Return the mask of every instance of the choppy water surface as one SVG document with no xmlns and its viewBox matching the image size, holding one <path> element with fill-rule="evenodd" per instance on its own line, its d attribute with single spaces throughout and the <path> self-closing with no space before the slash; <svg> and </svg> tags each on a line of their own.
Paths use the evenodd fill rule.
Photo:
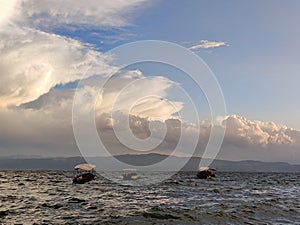
<svg viewBox="0 0 300 225">
<path fill-rule="evenodd" d="M 212 180 L 199 180 L 194 178 L 194 173 L 181 173 L 162 183 L 155 185 L 140 187 L 123 186 L 100 178 L 90 183 L 82 185 L 72 185 L 73 172 L 62 172 L 44 171 L 34 172 L 22 171 L 18 172 L 10 171 L 0 171 L 0 223 L 5 224 L 137 224 L 300 224 L 300 174 L 258 173 L 216 173 L 217 177 Z M 199 182 L 199 186 L 195 186 L 195 182 Z"/>
</svg>

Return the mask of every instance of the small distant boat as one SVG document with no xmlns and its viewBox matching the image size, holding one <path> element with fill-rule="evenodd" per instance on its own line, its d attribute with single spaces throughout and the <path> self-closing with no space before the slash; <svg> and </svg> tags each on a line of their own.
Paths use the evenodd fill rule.
<svg viewBox="0 0 300 225">
<path fill-rule="evenodd" d="M 215 174 L 212 172 L 215 170 L 208 168 L 210 167 L 200 167 L 199 171 L 196 176 L 200 179 L 206 179 L 210 178 L 215 177 Z"/>
<path fill-rule="evenodd" d="M 73 180 L 73 183 L 76 184 L 83 184 L 91 181 L 95 179 L 95 170 L 96 166 L 91 164 L 79 164 L 74 167 L 75 172 L 75 176 Z"/>
<path fill-rule="evenodd" d="M 123 179 L 126 180 L 134 180 L 138 179 L 138 175 L 136 171 L 136 169 L 123 169 Z"/>
</svg>

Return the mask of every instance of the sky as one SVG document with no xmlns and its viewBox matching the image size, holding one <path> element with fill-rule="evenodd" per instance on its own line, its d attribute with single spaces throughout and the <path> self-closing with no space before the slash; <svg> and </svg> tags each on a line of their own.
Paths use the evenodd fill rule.
<svg viewBox="0 0 300 225">
<path fill-rule="evenodd" d="M 0 0 L 0 157 L 65 157 L 83 154 L 74 137 L 74 110 L 74 95 L 81 101 L 79 115 L 90 112 L 91 108 L 96 107 L 95 121 L 99 137 L 111 154 L 138 153 L 117 139 L 113 129 L 115 125 L 125 129 L 122 122 L 127 111 L 131 109 L 128 122 L 130 129 L 135 136 L 144 140 L 153 135 L 156 141 L 162 136 L 166 135 L 152 151 L 164 154 L 172 153 L 181 134 L 196 140 L 195 155 L 202 155 L 213 127 L 226 130 L 224 139 L 217 157 L 221 159 L 238 160 L 252 159 L 266 161 L 283 161 L 293 163 L 300 163 L 300 104 L 297 98 L 300 94 L 299 84 L 300 32 L 297 28 L 300 21 L 300 1 L 290 0 L 284 2 L 277 0 L 255 1 L 188 1 L 104 0 L 70 1 Z M 167 65 L 151 63 L 140 63 L 121 70 L 116 75 L 105 82 L 118 68 L 113 64 L 114 58 L 105 53 L 123 44 L 143 40 L 158 40 L 172 42 L 188 49 L 203 59 L 216 77 L 224 96 L 226 107 L 226 114 L 216 118 L 210 118 L 211 112 L 204 92 L 182 71 Z M 184 149 L 189 145 L 191 139 L 185 138 L 179 152 L 183 155 L 187 154 Z M 86 95 L 97 96 L 96 104 L 85 100 Z M 183 95 L 180 88 L 186 91 L 192 100 L 192 105 Z M 86 85 L 76 88 L 80 80 L 84 80 Z M 199 116 L 192 113 L 194 105 Z M 114 109 L 117 113 L 113 119 L 111 113 Z M 99 91 L 99 87 L 105 83 L 104 90 Z"/>
</svg>

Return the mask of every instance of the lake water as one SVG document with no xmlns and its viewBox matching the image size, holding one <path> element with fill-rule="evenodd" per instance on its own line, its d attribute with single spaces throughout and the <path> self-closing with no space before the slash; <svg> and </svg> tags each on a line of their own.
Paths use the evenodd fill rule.
<svg viewBox="0 0 300 225">
<path fill-rule="evenodd" d="M 82 185 L 72 185 L 73 172 L 56 171 L 0 171 L 0 224 L 117 224 L 300 224 L 300 174 L 272 173 L 234 173 L 216 172 L 216 178 L 209 180 L 200 180 L 195 178 L 195 173 L 182 172 L 161 183 L 148 186 L 124 186 L 99 177 L 95 181 Z M 197 181 L 198 186 L 194 186 Z"/>
</svg>

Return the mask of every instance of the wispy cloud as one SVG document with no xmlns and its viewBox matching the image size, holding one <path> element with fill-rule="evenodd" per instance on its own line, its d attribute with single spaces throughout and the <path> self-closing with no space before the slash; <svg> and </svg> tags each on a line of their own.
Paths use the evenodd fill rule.
<svg viewBox="0 0 300 225">
<path fill-rule="evenodd" d="M 189 43 L 189 49 L 192 50 L 206 49 L 208 49 L 224 46 L 228 46 L 230 45 L 223 41 L 214 41 L 204 40 L 200 40 L 200 41 Z"/>
</svg>

